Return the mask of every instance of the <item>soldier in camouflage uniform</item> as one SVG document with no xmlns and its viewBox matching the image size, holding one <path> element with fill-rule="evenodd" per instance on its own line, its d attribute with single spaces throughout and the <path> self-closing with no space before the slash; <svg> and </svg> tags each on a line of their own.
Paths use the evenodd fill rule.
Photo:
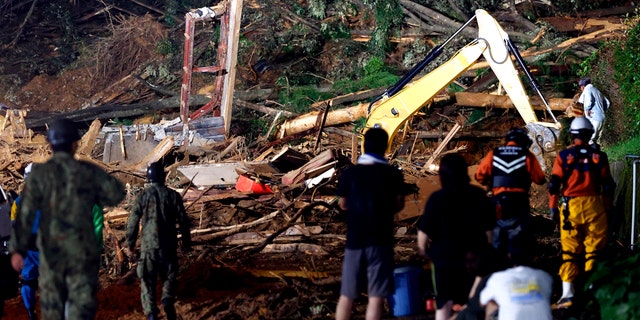
<svg viewBox="0 0 640 320">
<path fill-rule="evenodd" d="M 141 251 L 137 266 L 137 273 L 141 280 L 141 298 L 144 314 L 150 319 L 157 319 L 158 309 L 155 303 L 155 292 L 158 275 L 164 281 L 161 300 L 168 320 L 172 320 L 177 318 L 175 307 L 175 284 L 178 273 L 178 260 L 177 253 L 178 241 L 176 224 L 180 225 L 180 232 L 182 236 L 182 248 L 183 252 L 191 251 L 190 230 L 190 223 L 186 215 L 182 199 L 179 193 L 169 188 L 164 185 L 165 177 L 163 168 L 159 163 L 155 162 L 148 167 L 147 173 L 148 185 L 138 197 L 128 220 L 126 231 L 127 248 L 130 252 L 134 252 L 140 221 L 142 224 Z"/>
<path fill-rule="evenodd" d="M 47 136 L 48 141 L 53 151 L 53 156 L 46 163 L 33 165 L 32 171 L 26 181 L 22 203 L 12 234 L 11 245 L 13 267 L 17 270 L 22 269 L 23 260 L 28 249 L 36 212 L 41 211 L 36 243 L 40 253 L 40 306 L 43 319 L 94 319 L 97 309 L 98 274 L 100 251 L 96 245 L 93 218 L 91 211 L 95 204 L 102 206 L 115 206 L 125 197 L 124 187 L 118 180 L 94 165 L 73 159 L 80 138 L 79 133 L 71 121 L 64 119 L 51 123 Z"/>
</svg>

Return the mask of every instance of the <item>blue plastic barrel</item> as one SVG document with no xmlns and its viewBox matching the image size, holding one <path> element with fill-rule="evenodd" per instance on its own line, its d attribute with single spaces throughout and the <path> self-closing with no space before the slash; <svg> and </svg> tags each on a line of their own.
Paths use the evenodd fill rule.
<svg viewBox="0 0 640 320">
<path fill-rule="evenodd" d="M 399 317 L 413 315 L 420 313 L 422 305 L 421 303 L 420 282 L 420 276 L 422 269 L 416 266 L 405 266 L 394 269 L 395 293 L 388 299 L 389 307 L 395 317 Z"/>
</svg>

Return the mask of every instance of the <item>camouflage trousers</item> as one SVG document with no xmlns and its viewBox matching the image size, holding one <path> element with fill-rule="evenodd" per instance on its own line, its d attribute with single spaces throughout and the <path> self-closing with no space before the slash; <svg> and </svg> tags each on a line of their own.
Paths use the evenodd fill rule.
<svg viewBox="0 0 640 320">
<path fill-rule="evenodd" d="M 162 294 L 161 300 L 169 299 L 173 302 L 175 294 L 175 285 L 179 268 L 176 253 L 167 253 L 160 250 L 149 250 L 141 253 L 137 266 L 137 274 L 141 280 L 141 301 L 144 314 L 147 315 L 152 314 L 157 315 L 159 310 L 156 304 L 156 286 L 159 277 L 163 281 Z"/>
<path fill-rule="evenodd" d="M 92 259 L 82 258 L 84 259 L 64 257 L 57 255 L 50 257 L 40 254 L 40 306 L 42 319 L 94 319 L 97 309 L 97 301 L 99 258 Z"/>
</svg>

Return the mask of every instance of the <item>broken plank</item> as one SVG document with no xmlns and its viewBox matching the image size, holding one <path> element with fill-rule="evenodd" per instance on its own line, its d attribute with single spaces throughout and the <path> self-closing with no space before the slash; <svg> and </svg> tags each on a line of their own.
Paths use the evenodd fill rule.
<svg viewBox="0 0 640 320">
<path fill-rule="evenodd" d="M 232 163 L 224 163 L 206 164 L 198 165 L 180 166 L 176 169 L 187 177 L 194 177 L 192 181 L 194 185 L 202 187 L 203 186 L 210 186 L 214 185 L 219 186 L 232 186 L 236 184 L 238 177 L 236 169 L 242 166 L 242 163 L 234 162 Z"/>
<path fill-rule="evenodd" d="M 78 154 L 82 154 L 87 156 L 91 156 L 94 147 L 98 136 L 100 132 L 101 125 L 100 121 L 96 119 L 92 122 L 88 131 L 82 137 L 79 144 L 77 151 Z"/>
<path fill-rule="evenodd" d="M 456 123 L 450 131 L 445 138 L 440 144 L 422 168 L 422 172 L 429 171 L 433 173 L 438 173 L 432 167 L 432 165 L 436 159 L 444 149 L 444 148 L 449 142 L 452 138 L 462 127 L 459 123 Z"/>
<path fill-rule="evenodd" d="M 173 136 L 168 136 L 158 144 L 150 153 L 137 163 L 133 164 L 129 169 L 133 171 L 141 172 L 145 172 L 147 168 L 151 163 L 159 161 L 162 158 L 174 147 L 174 141 Z"/>
</svg>

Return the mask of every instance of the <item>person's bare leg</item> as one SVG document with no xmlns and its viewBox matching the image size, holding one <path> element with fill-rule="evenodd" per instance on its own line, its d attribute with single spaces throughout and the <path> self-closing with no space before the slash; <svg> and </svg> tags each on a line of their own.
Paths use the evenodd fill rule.
<svg viewBox="0 0 640 320">
<path fill-rule="evenodd" d="M 453 301 L 448 301 L 442 308 L 438 308 L 435 313 L 435 320 L 447 320 L 451 317 L 452 313 L 452 311 Z"/>
<path fill-rule="evenodd" d="M 350 319 L 351 313 L 352 312 L 353 300 L 343 295 L 341 295 L 338 302 L 336 309 L 336 320 L 346 320 Z"/>
<path fill-rule="evenodd" d="M 498 305 L 493 301 L 489 301 L 485 307 L 485 320 L 489 320 L 491 319 L 493 314 L 498 310 Z"/>
<path fill-rule="evenodd" d="M 366 320 L 378 320 L 382 318 L 383 307 L 384 303 L 384 298 L 382 297 L 369 297 L 368 302 L 366 313 Z"/>
</svg>

